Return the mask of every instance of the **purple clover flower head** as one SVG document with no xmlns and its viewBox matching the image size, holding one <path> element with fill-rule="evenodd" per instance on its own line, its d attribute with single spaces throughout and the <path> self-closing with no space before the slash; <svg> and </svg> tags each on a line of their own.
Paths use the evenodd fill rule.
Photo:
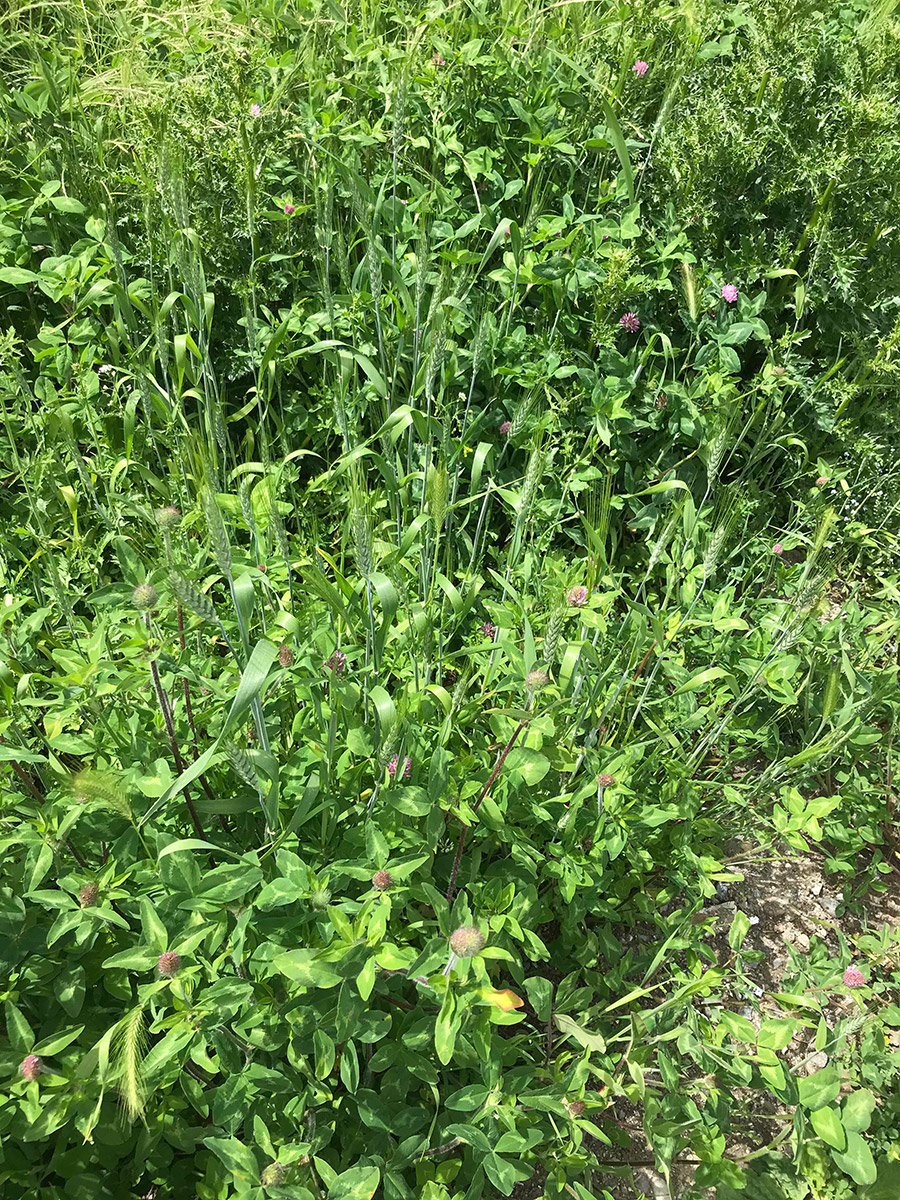
<svg viewBox="0 0 900 1200">
<path fill-rule="evenodd" d="M 733 284 L 726 284 L 722 287 L 721 294 L 723 299 L 728 303 L 735 303 L 738 298 L 738 288 Z"/>
<path fill-rule="evenodd" d="M 374 889 L 380 892 L 386 891 L 392 888 L 394 884 L 394 881 L 388 870 L 382 869 L 374 873 L 371 881 Z"/>
<path fill-rule="evenodd" d="M 773 545 L 772 550 L 773 554 L 779 556 L 783 554 L 784 548 L 783 544 L 779 542 Z"/>
<path fill-rule="evenodd" d="M 399 778 L 404 779 L 409 778 L 411 771 L 411 758 L 407 756 L 403 761 L 402 768 L 399 760 L 399 756 L 395 754 L 388 764 L 387 768 L 389 776 L 394 779 L 400 770 Z"/>
<path fill-rule="evenodd" d="M 260 117 L 262 112 L 261 108 L 259 104 L 254 102 L 250 107 L 250 114 L 255 118 Z"/>
<path fill-rule="evenodd" d="M 439 67 L 446 65 L 446 61 L 440 53 L 435 53 L 432 57 L 432 65 Z"/>
<path fill-rule="evenodd" d="M 569 589 L 566 595 L 567 604 L 571 607 L 583 607 L 587 604 L 588 598 L 588 591 L 586 587 L 582 585 L 577 585 Z"/>
<path fill-rule="evenodd" d="M 181 958 L 176 952 L 168 951 L 159 956 L 157 967 L 160 975 L 166 978 L 173 978 L 178 972 L 181 966 Z"/>
<path fill-rule="evenodd" d="M 492 641 L 496 640 L 497 632 L 497 628 L 491 621 L 486 621 L 479 626 L 480 632 L 487 638 Z"/>
<path fill-rule="evenodd" d="M 854 964 L 847 968 L 842 977 L 844 985 L 849 988 L 856 988 L 864 986 L 866 982 L 865 976 Z"/>
<path fill-rule="evenodd" d="M 42 1060 L 39 1056 L 32 1054 L 28 1054 L 22 1061 L 19 1068 L 22 1078 L 28 1082 L 33 1082 L 41 1073 L 43 1069 L 43 1064 Z"/>
<path fill-rule="evenodd" d="M 325 663 L 325 666 L 331 670 L 335 675 L 340 676 L 346 668 L 346 656 L 337 648 Z"/>
<path fill-rule="evenodd" d="M 287 215 L 291 215 L 295 212 L 295 207 L 292 203 L 288 202 L 284 204 L 283 212 Z"/>
<path fill-rule="evenodd" d="M 510 433 L 512 424 L 511 421 L 507 420 L 501 424 L 499 428 L 499 432 L 501 436 L 508 437 Z"/>
<path fill-rule="evenodd" d="M 640 330 L 641 323 L 635 312 L 626 312 L 620 317 L 619 322 L 620 326 L 628 333 L 636 333 Z"/>
<path fill-rule="evenodd" d="M 645 61 L 638 59 L 633 66 L 632 69 L 640 78 L 646 73 L 649 68 L 649 64 Z"/>
</svg>

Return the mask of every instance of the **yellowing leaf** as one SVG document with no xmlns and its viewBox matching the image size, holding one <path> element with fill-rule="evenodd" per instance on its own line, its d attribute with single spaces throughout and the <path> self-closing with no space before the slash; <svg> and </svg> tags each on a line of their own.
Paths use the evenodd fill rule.
<svg viewBox="0 0 900 1200">
<path fill-rule="evenodd" d="M 487 1003 L 504 1011 L 510 1011 L 524 1005 L 524 1000 L 509 989 L 498 990 L 488 987 L 480 989 L 480 996 Z"/>
</svg>

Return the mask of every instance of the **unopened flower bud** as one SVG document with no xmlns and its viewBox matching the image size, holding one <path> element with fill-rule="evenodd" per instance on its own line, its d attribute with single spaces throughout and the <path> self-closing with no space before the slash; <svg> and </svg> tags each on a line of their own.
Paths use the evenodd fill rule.
<svg viewBox="0 0 900 1200">
<path fill-rule="evenodd" d="M 533 668 L 526 676 L 526 686 L 529 691 L 535 691 L 541 689 L 548 683 L 549 677 L 546 671 L 539 668 Z"/>
<path fill-rule="evenodd" d="M 478 928 L 474 926 L 464 925 L 456 929 L 449 939 L 450 947 L 454 954 L 460 958 L 468 958 L 478 953 L 485 946 L 485 938 Z"/>
<path fill-rule="evenodd" d="M 158 961 L 158 970 L 160 975 L 166 978 L 173 978 L 179 970 L 181 965 L 181 957 L 176 953 L 169 951 L 160 955 Z"/>
<path fill-rule="evenodd" d="M 132 602 L 135 608 L 142 611 L 148 611 L 154 609 L 158 603 L 159 597 L 155 588 L 149 584 L 141 584 L 134 588 L 132 595 Z"/>
<path fill-rule="evenodd" d="M 20 1065 L 20 1073 L 27 1082 L 34 1082 L 43 1070 L 43 1063 L 40 1057 L 33 1054 L 28 1054 L 22 1061 Z"/>
<path fill-rule="evenodd" d="M 156 511 L 156 519 L 160 528 L 165 529 L 170 529 L 178 525 L 181 519 L 181 512 L 176 506 L 167 506 L 161 508 Z"/>
</svg>

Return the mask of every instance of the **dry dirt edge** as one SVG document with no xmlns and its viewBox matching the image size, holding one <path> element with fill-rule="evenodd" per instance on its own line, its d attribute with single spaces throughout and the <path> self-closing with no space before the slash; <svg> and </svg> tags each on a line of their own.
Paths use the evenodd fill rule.
<svg viewBox="0 0 900 1200">
<path fill-rule="evenodd" d="M 723 889 L 721 897 L 707 905 L 709 914 L 722 917 L 709 943 L 721 949 L 723 959 L 727 957 L 727 932 L 737 908 L 756 919 L 744 940 L 744 949 L 764 952 L 764 958 L 748 972 L 765 993 L 782 990 L 784 977 L 791 973 L 789 947 L 802 954 L 808 951 L 813 936 L 825 942 L 832 955 L 839 951 L 838 933 L 850 938 L 861 931 L 900 926 L 900 895 L 893 885 L 882 893 L 870 892 L 853 911 L 844 911 L 844 876 L 825 874 L 824 857 L 816 852 L 801 853 L 785 848 L 781 853 L 753 842 L 736 842 L 731 848 L 733 869 L 745 878 Z M 678 1200 L 692 1185 L 693 1167 L 676 1164 L 672 1171 L 671 1192 L 660 1174 L 650 1164 L 653 1157 L 642 1134 L 636 1134 L 629 1148 L 609 1148 L 593 1141 L 591 1146 L 600 1160 L 611 1152 L 649 1165 L 634 1166 L 632 1179 L 623 1179 L 598 1169 L 594 1174 L 593 1185 L 597 1197 L 605 1190 L 617 1200 Z M 803 1073 L 811 1073 L 825 1065 L 827 1056 L 813 1054 L 814 1030 L 807 1039 L 797 1035 L 784 1053 L 784 1061 L 792 1066 L 804 1062 Z M 756 1146 L 734 1139 L 726 1152 L 738 1157 L 770 1142 L 777 1132 L 771 1120 L 759 1120 L 760 1141 Z M 639 1108 L 619 1099 L 613 1113 L 622 1124 L 640 1131 L 643 1117 Z M 542 1171 L 514 1189 L 511 1200 L 536 1200 L 543 1195 Z M 784 1015 L 763 995 L 758 1014 L 744 1008 L 743 1013 L 758 1025 L 760 1016 Z M 834 1017 L 842 999 L 836 997 Z M 699 1193 L 712 1199 L 715 1191 Z"/>
</svg>

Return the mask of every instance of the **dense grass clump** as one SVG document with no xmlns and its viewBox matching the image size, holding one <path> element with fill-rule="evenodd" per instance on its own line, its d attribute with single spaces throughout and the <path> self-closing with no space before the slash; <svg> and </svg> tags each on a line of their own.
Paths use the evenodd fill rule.
<svg viewBox="0 0 900 1200">
<path fill-rule="evenodd" d="M 900 1023 L 897 933 L 839 921 L 887 891 L 895 860 L 893 739 L 898 702 L 898 239 L 900 25 L 893 0 L 736 0 L 335 4 L 332 0 L 15 3 L 0 14 L 0 399 L 3 423 L 0 654 L 0 910 L 6 1074 L 0 1095 L 2 1196 L 475 1200 L 500 1195 L 620 1199 L 651 1162 L 673 1195 L 874 1200 L 897 1193 L 894 1027 Z M 774 977 L 734 888 L 762 859 L 809 855 L 844 887 L 836 924 Z"/>
</svg>

